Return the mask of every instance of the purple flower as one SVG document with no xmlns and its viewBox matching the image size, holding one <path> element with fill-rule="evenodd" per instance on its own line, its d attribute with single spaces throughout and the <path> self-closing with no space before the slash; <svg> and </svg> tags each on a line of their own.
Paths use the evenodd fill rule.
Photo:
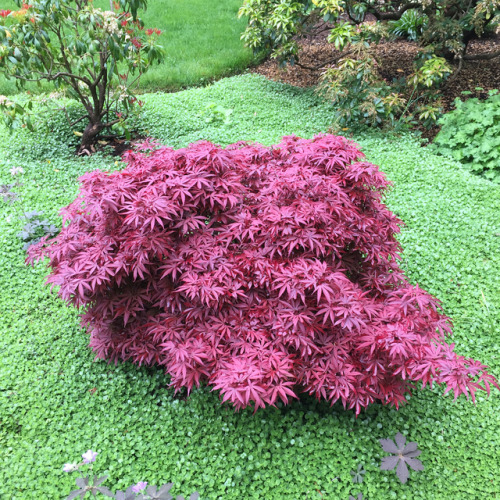
<svg viewBox="0 0 500 500">
<path fill-rule="evenodd" d="M 132 491 L 136 493 L 137 493 L 145 489 L 148 483 L 143 481 L 141 481 L 132 487 Z"/>
<path fill-rule="evenodd" d="M 83 461 L 85 464 L 89 464 L 95 461 L 95 460 L 97 456 L 97 452 L 94 452 L 90 450 L 89 449 L 86 453 L 82 454 Z"/>
<path fill-rule="evenodd" d="M 66 463 L 63 468 L 63 471 L 66 472 L 71 472 L 77 469 L 77 465 L 73 463 Z"/>
<path fill-rule="evenodd" d="M 382 458 L 381 470 L 391 470 L 395 468 L 397 476 L 402 483 L 406 483 L 409 477 L 409 471 L 407 466 L 409 466 L 415 471 L 420 471 L 424 470 L 422 462 L 415 457 L 419 456 L 421 453 L 416 442 L 411 442 L 406 445 L 406 437 L 398 432 L 395 437 L 395 442 L 390 439 L 385 439 L 379 440 L 384 451 L 394 454 Z"/>
</svg>

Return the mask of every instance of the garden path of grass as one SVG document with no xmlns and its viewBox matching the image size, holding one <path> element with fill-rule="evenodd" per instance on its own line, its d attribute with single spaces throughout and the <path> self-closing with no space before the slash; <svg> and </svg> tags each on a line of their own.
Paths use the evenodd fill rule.
<svg viewBox="0 0 500 500">
<path fill-rule="evenodd" d="M 44 210 L 47 217 L 57 222 L 56 211 L 75 197 L 78 176 L 93 168 L 115 168 L 114 159 L 99 157 L 75 159 L 64 148 L 64 127 L 50 126 L 55 132 L 34 138 L 22 132 L 10 137 L 0 128 L 0 184 L 13 183 L 9 168 L 23 166 L 22 185 L 11 188 L 23 197 L 12 205 L 0 204 L 0 499 L 60 499 L 72 489 L 73 477 L 61 471 L 64 463 L 75 461 L 89 448 L 99 453 L 94 469 L 109 476 L 106 484 L 114 490 L 144 480 L 153 484 L 174 481 L 176 495 L 199 491 L 204 499 L 345 499 L 361 491 L 368 500 L 405 499 L 486 499 L 500 497 L 500 394 L 496 390 L 489 399 L 480 394 L 476 406 L 462 398 L 455 403 L 438 388 L 417 392 L 400 411 L 375 404 L 355 420 L 353 412 L 306 398 L 287 407 L 237 413 L 219 402 L 218 395 L 206 389 L 195 390 L 187 400 L 176 400 L 161 369 L 94 361 L 74 310 L 65 306 L 44 284 L 44 266 L 25 267 L 21 242 L 15 237 L 22 224 L 16 214 L 21 210 Z M 405 250 L 403 265 L 411 279 L 438 297 L 454 321 L 456 351 L 489 364 L 494 375 L 500 377 L 500 226 L 500 187 L 466 173 L 453 161 L 433 155 L 408 137 L 359 136 L 359 140 L 370 160 L 378 164 L 395 185 L 386 203 L 407 223 L 400 237 Z M 202 138 L 224 143 L 245 139 L 274 143 L 283 135 L 294 133 L 307 137 L 328 128 L 331 110 L 310 93 L 248 75 L 219 81 L 214 86 L 177 93 L 146 95 L 143 129 L 175 148 Z M 393 436 L 398 430 L 420 444 L 425 471 L 412 474 L 407 485 L 400 484 L 393 472 L 381 472 L 378 467 L 383 453 L 377 439 Z M 233 111 L 230 125 L 207 113 L 206 105 L 212 102 Z M 350 472 L 361 463 L 367 471 L 362 485 L 352 485 Z"/>
</svg>

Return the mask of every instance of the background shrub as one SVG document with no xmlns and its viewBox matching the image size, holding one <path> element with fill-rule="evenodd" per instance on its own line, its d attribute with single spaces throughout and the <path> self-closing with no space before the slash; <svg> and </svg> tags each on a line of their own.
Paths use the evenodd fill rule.
<svg viewBox="0 0 500 500">
<path fill-rule="evenodd" d="M 146 8 L 146 2 L 142 0 L 120 0 L 113 5 L 122 12 L 115 12 L 112 4 L 110 10 L 97 9 L 93 3 L 67 0 L 33 0 L 30 4 L 18 2 L 21 9 L 0 17 L 0 72 L 7 79 L 14 79 L 21 88 L 29 82 L 52 82 L 58 90 L 62 89 L 82 105 L 82 113 L 71 125 L 82 124 L 83 130 L 80 134 L 79 154 L 92 154 L 98 139 L 111 133 L 130 135 L 127 119 L 130 111 L 138 102 L 135 92 L 141 76 L 153 65 L 163 59 L 164 53 L 157 40 L 162 31 L 156 28 L 144 29 L 144 24 L 137 16 L 137 10 Z M 8 127 L 22 126 L 34 131 L 31 101 L 25 107 L 0 95 L 0 110 Z"/>
<path fill-rule="evenodd" d="M 416 41 L 421 36 L 423 31 L 426 27 L 428 22 L 427 16 L 417 9 L 409 9 L 403 13 L 403 14 L 399 20 L 389 22 L 389 32 L 399 37 L 407 39 L 411 41 Z"/>
<path fill-rule="evenodd" d="M 439 121 L 441 130 L 434 140 L 434 144 L 439 153 L 450 155 L 476 174 L 482 175 L 488 179 L 500 183 L 500 95 L 497 90 L 489 91 L 489 97 L 484 100 L 474 98 L 463 101 L 457 98 L 455 102 L 455 109 L 442 117 Z"/>
<path fill-rule="evenodd" d="M 300 389 L 332 403 L 339 401 L 357 412 L 377 400 L 399 407 L 412 387 L 410 381 L 445 383 L 455 396 L 472 394 L 496 382 L 481 363 L 453 354 L 453 347 L 444 343 L 444 335 L 452 332 L 448 318 L 439 312 L 439 302 L 417 286 L 410 285 L 399 266 L 398 220 L 381 202 L 388 183 L 375 165 L 360 161 L 363 156 L 355 144 L 343 138 L 329 135 L 307 140 L 291 136 L 275 147 L 238 143 L 225 149 L 205 141 L 178 151 L 145 143 L 138 152 L 129 151 L 124 157 L 129 166 L 123 171 L 109 174 L 96 171 L 82 176 L 80 196 L 63 211 L 63 230 L 54 240 L 32 247 L 31 260 L 49 255 L 52 272 L 47 281 L 58 286 L 60 297 L 78 307 L 86 307 L 81 321 L 90 329 L 92 347 L 100 358 L 164 365 L 175 389 L 196 387 L 205 379 L 238 409 L 253 404 L 255 409 L 296 397 Z"/>
</svg>

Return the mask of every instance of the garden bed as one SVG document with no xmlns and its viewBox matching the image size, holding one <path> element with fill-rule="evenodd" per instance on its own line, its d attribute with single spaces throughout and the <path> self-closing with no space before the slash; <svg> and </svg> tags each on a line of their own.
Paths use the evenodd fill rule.
<svg viewBox="0 0 500 500">
<path fill-rule="evenodd" d="M 467 97 L 487 98 L 489 89 L 500 89 L 500 56 L 495 59 L 480 61 L 465 61 L 461 70 L 456 78 L 440 90 L 441 101 L 444 113 L 454 108 L 453 103 L 456 97 L 464 98 L 463 91 L 472 92 Z M 414 42 L 402 40 L 391 42 L 384 42 L 377 47 L 376 52 L 379 63 L 379 70 L 382 77 L 390 83 L 394 79 L 409 76 L 413 71 L 413 60 L 418 49 L 418 45 Z M 322 73 L 323 69 L 319 69 L 314 71 L 303 68 L 297 65 L 280 68 L 276 61 L 268 59 L 252 70 L 270 79 L 305 88 L 316 86 Z M 334 50 L 332 44 L 327 43 L 324 37 L 312 37 L 302 41 L 301 64 L 312 67 L 327 61 L 339 53 Z M 468 53 L 472 54 L 494 51 L 500 47 L 500 36 L 496 34 L 484 39 L 471 42 Z M 432 138 L 438 133 L 439 127 L 433 127 L 430 131 L 423 130 L 424 137 Z"/>
</svg>

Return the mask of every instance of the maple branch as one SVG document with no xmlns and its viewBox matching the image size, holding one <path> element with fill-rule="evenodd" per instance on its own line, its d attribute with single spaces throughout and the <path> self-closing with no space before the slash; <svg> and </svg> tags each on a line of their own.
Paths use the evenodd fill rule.
<svg viewBox="0 0 500 500">
<path fill-rule="evenodd" d="M 396 12 L 381 12 L 374 9 L 372 10 L 367 11 L 375 16 L 377 20 L 399 20 L 406 11 L 412 9 L 420 8 L 423 6 L 419 3 L 410 3 L 402 7 Z"/>
</svg>

